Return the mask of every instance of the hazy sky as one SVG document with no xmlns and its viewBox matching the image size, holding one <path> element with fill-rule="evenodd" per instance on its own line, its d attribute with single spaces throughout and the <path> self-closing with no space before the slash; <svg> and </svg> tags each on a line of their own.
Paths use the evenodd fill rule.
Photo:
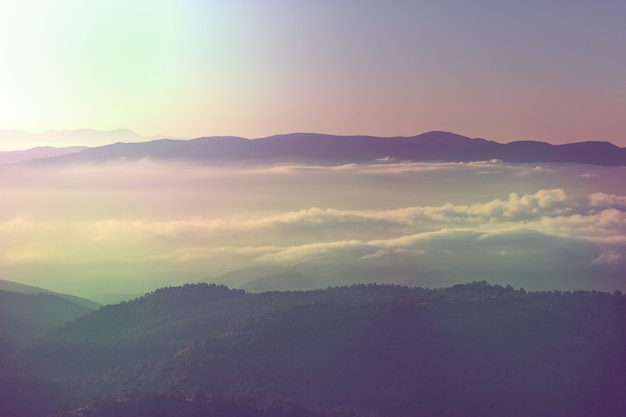
<svg viewBox="0 0 626 417">
<path fill-rule="evenodd" d="M 287 0 L 104 0 L 1 0 L 0 9 L 0 128 L 35 132 L 51 129 L 132 129 L 144 135 L 200 136 L 225 135 L 256 137 L 299 130 L 339 134 L 412 135 L 431 130 L 445 130 L 497 140 L 539 139 L 557 143 L 592 139 L 607 140 L 626 147 L 626 53 L 626 1 L 553 0 L 516 2 L 451 0 L 447 1 Z"/>
</svg>

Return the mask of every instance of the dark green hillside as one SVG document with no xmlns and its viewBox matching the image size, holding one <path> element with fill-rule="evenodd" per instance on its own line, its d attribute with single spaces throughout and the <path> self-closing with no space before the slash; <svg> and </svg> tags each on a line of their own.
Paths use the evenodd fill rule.
<svg viewBox="0 0 626 417">
<path fill-rule="evenodd" d="M 12 371 L 25 374 L 22 378 L 42 378 L 57 387 L 59 394 L 74 410 L 81 404 L 92 404 L 74 416 L 143 415 L 156 404 L 162 404 L 164 415 L 283 415 L 262 412 L 265 399 L 275 396 L 293 402 L 293 415 L 308 415 L 306 409 L 333 409 L 345 407 L 382 416 L 581 416 L 623 417 L 626 406 L 626 298 L 621 293 L 575 292 L 548 292 L 528 293 L 481 282 L 433 290 L 382 285 L 360 285 L 313 291 L 250 294 L 221 286 L 201 284 L 162 289 L 131 302 L 105 308 L 67 324 L 52 333 L 46 343 L 24 349 L 14 358 Z M 244 414 L 198 411 L 204 407 L 214 407 L 204 400 L 194 404 L 192 392 L 223 399 L 227 394 L 256 404 Z"/>
<path fill-rule="evenodd" d="M 105 306 L 93 313 L 56 329 L 48 334 L 44 341 L 60 341 L 97 343 L 101 342 L 112 343 L 159 343 L 177 346 L 186 342 L 219 334 L 234 324 L 275 311 L 280 311 L 299 305 L 320 302 L 364 302 L 374 300 L 389 300 L 402 295 L 423 293 L 425 290 L 417 288 L 412 289 L 394 286 L 371 286 L 359 285 L 355 286 L 302 292 L 271 292 L 256 294 L 249 294 L 242 290 L 229 289 L 225 286 L 212 284 L 189 284 L 179 287 L 172 287 L 160 289 L 135 300 L 114 305 Z"/>
<path fill-rule="evenodd" d="M 21 346 L 30 340 L 40 336 L 54 327 L 70 321 L 88 313 L 92 310 L 52 294 L 26 294 L 4 291 L 0 290 L 0 340 L 4 343 L 0 344 L 0 351 L 3 344 L 6 351 L 11 351 Z"/>
<path fill-rule="evenodd" d="M 277 311 L 287 311 L 297 305 L 308 305 L 320 302 L 358 303 L 375 300 L 382 301 L 409 294 L 415 295 L 425 293 L 424 289 L 392 286 L 357 286 L 302 292 L 275 292 L 252 294 L 213 284 L 195 284 L 179 287 L 164 288 L 132 301 L 103 307 L 97 311 L 55 329 L 39 341 L 38 345 L 23 349 L 12 362 L 12 370 L 34 374 L 72 376 L 98 374 L 115 368 L 129 366 L 135 362 L 168 352 L 183 349 L 193 341 L 221 335 L 234 325 Z"/>
<path fill-rule="evenodd" d="M 45 340 L 50 341 L 92 342 L 125 343 L 144 342 L 149 341 L 153 342 L 176 343 L 205 336 L 212 333 L 212 326 L 219 327 L 225 325 L 220 323 L 221 309 L 233 303 L 233 299 L 244 296 L 244 292 L 239 290 L 231 290 L 223 286 L 200 284 L 160 289 L 132 301 L 106 306 L 91 314 L 57 329 L 49 334 Z M 218 317 L 210 323 L 204 319 Z"/>
<path fill-rule="evenodd" d="M 86 375 L 98 375 L 119 367 L 130 366 L 168 351 L 168 347 L 161 344 L 153 344 L 144 342 L 126 343 L 95 343 L 58 341 L 45 344 L 37 344 L 26 346 L 10 359 L 10 366 L 13 371 L 27 374 L 57 377 L 74 377 Z"/>
<path fill-rule="evenodd" d="M 224 286 L 200 284 L 160 289 L 131 301 L 105 306 L 90 314 L 52 330 L 35 345 L 27 347 L 17 354 L 11 363 L 12 370 L 34 374 L 64 376 L 74 376 L 98 374 L 120 367 L 132 365 L 191 341 L 219 333 L 239 319 L 242 311 L 237 300 L 246 294 L 241 290 L 231 290 Z"/>
<path fill-rule="evenodd" d="M 614 415 L 626 405 L 626 305 L 623 296 L 582 294 L 572 295 L 544 294 L 523 295 L 516 292 L 493 297 L 487 287 L 485 293 L 458 288 L 447 292 L 449 299 L 438 297 L 429 302 L 409 297 L 388 302 L 356 305 L 325 303 L 295 307 L 287 313 L 276 313 L 242 325 L 221 337 L 204 340 L 142 368 L 143 378 L 131 381 L 145 389 L 157 386 L 203 387 L 214 391 L 245 390 L 276 393 L 306 405 L 327 406 L 352 406 L 386 415 L 464 416 L 469 409 L 472 415 L 491 416 Z"/>
<path fill-rule="evenodd" d="M 61 410 L 66 401 L 68 396 L 59 385 L 50 380 L 42 378 L 9 374 L 11 375 L 0 375 L 0 416 L 5 417 L 40 417 L 49 416 L 51 412 Z"/>
<path fill-rule="evenodd" d="M 174 389 L 157 394 L 138 391 L 130 391 L 119 397 L 110 396 L 92 401 L 88 405 L 58 413 L 53 417 L 209 417 L 377 417 L 371 413 L 363 414 L 344 408 L 336 409 L 312 410 L 292 401 L 270 396 L 260 399 L 244 394 L 210 394 L 198 389 L 188 392 L 178 389 Z"/>
<path fill-rule="evenodd" d="M 23 293 L 24 294 L 37 294 L 42 293 L 55 295 L 74 303 L 87 308 L 91 310 L 95 310 L 99 308 L 101 304 L 88 299 L 68 294 L 58 293 L 42 288 L 18 283 L 0 279 L 0 290 L 11 292 Z"/>
</svg>

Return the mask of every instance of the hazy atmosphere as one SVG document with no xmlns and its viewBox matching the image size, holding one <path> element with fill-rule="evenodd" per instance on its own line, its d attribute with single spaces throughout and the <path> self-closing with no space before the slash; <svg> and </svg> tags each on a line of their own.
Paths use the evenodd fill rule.
<svg viewBox="0 0 626 417">
<path fill-rule="evenodd" d="M 523 3 L 409 1 L 396 4 L 365 2 L 212 1 L 52 2 L 2 2 L 0 49 L 3 59 L 0 77 L 0 150 L 24 150 L 36 146 L 100 146 L 116 142 L 141 142 L 153 139 L 227 135 L 255 138 L 294 131 L 391 136 L 407 136 L 437 129 L 503 142 L 532 138 L 554 144 L 590 140 L 626 145 L 625 123 L 620 111 L 626 107 L 624 3 L 618 1 Z M 377 281 L 436 286 L 482 278 L 532 288 L 625 288 L 618 275 L 625 261 L 623 168 L 572 164 L 444 163 L 402 163 L 399 158 L 356 164 L 291 164 L 288 158 L 277 163 L 220 165 L 157 161 L 147 157 L 136 161 L 39 166 L 7 164 L 70 151 L 41 149 L 38 154 L 2 153 L 0 224 L 2 277 L 84 295 L 107 291 L 146 291 L 165 284 L 212 280 L 250 289 L 304 288 L 356 281 Z M 541 157 L 543 147 L 529 152 Z"/>
<path fill-rule="evenodd" d="M 625 168 L 551 164 L 506 164 L 498 161 L 467 163 L 390 163 L 386 161 L 325 167 L 296 165 L 211 167 L 194 164 L 144 160 L 96 165 L 46 166 L 6 165 L 0 168 L 5 201 L 0 209 L 1 261 L 5 278 L 88 297 L 103 292 L 143 292 L 161 286 L 203 280 L 216 281 L 237 287 L 264 276 L 274 276 L 273 280 L 257 282 L 250 289 L 302 289 L 344 283 L 377 281 L 433 287 L 481 279 L 532 289 L 626 289 L 622 276 L 626 261 L 626 196 L 622 182 Z M 227 272 L 249 267 L 253 269 L 223 276 Z M 302 274 L 277 276 L 286 272 Z"/>
<path fill-rule="evenodd" d="M 624 53 L 626 2 L 613 0 L 595 2 L 555 0 L 539 2 L 451 1 L 285 1 L 110 0 L 105 2 L 72 0 L 0 1 L 0 128 L 31 132 L 87 128 L 103 130 L 129 129 L 149 137 L 157 135 L 184 137 L 233 135 L 251 138 L 300 131 L 340 134 L 412 135 L 431 130 L 443 130 L 500 141 L 531 139 L 559 143 L 587 140 L 606 140 L 625 147 L 626 57 Z M 57 136 L 54 146 L 76 144 Z"/>
<path fill-rule="evenodd" d="M 362 0 L 21 0 L 0 0 L 0 417 L 404 417 L 408 416 L 449 417 L 625 417 L 626 397 L 626 1 Z"/>
</svg>

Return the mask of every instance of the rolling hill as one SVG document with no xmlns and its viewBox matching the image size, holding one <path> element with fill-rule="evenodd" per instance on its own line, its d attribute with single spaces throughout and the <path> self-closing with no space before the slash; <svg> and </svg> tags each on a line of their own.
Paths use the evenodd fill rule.
<svg viewBox="0 0 626 417">
<path fill-rule="evenodd" d="M 188 161 L 199 163 L 246 163 L 260 164 L 289 163 L 335 165 L 351 163 L 365 163 L 383 159 L 406 161 L 436 161 L 459 162 L 498 160 L 516 163 L 574 163 L 610 166 L 626 166 L 626 148 L 620 148 L 608 142 L 591 141 L 559 145 L 533 141 L 519 141 L 505 144 L 478 138 L 472 138 L 448 132 L 434 131 L 411 137 L 338 136 L 308 133 L 298 133 L 273 136 L 251 140 L 237 137 L 206 137 L 189 140 L 174 140 L 166 139 L 137 143 L 119 143 L 87 149 L 81 152 L 38 160 L 30 163 L 45 164 L 99 163 L 110 161 L 129 161 L 142 159 Z"/>
<path fill-rule="evenodd" d="M 85 315 L 93 310 L 56 295 L 43 293 L 27 294 L 0 290 L 0 343 L 5 347 L 5 355 L 12 352 L 55 327 L 81 316 Z"/>
<path fill-rule="evenodd" d="M 62 298 L 91 310 L 95 310 L 102 306 L 98 303 L 91 300 L 69 294 L 58 293 L 42 288 L 0 279 L 0 290 L 1 290 L 26 294 L 37 294 L 41 293 L 54 295 Z"/>
<path fill-rule="evenodd" d="M 96 414 L 117 405 L 136 411 L 157 403 L 176 408 L 184 404 L 208 407 L 209 399 L 226 394 L 252 405 L 265 404 L 268 398 L 281 398 L 292 402 L 294 409 L 353 409 L 353 416 L 377 414 L 392 417 L 409 415 L 484 416 L 620 416 L 626 404 L 626 298 L 619 291 L 613 294 L 590 291 L 533 293 L 477 282 L 444 289 L 429 289 L 370 284 L 311 291 L 249 293 L 216 285 L 200 284 L 161 289 L 138 299 L 101 309 L 62 326 L 16 355 L 10 371 L 43 386 L 52 383 L 47 392 L 58 392 L 56 404 L 67 402 L 78 411 L 90 409 Z M 195 415 L 191 409 L 180 408 L 178 415 Z M 35 397 L 43 394 L 33 387 Z"/>
<path fill-rule="evenodd" d="M 35 159 L 48 158 L 72 153 L 76 153 L 88 148 L 82 146 L 64 147 L 56 147 L 46 146 L 44 147 L 36 147 L 28 150 L 6 151 L 0 151 L 0 164 L 17 163 Z"/>
</svg>

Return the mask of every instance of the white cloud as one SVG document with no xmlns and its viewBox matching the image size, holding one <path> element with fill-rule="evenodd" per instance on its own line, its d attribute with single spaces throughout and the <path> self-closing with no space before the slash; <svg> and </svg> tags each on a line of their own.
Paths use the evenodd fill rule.
<svg viewBox="0 0 626 417">
<path fill-rule="evenodd" d="M 61 241 L 58 246 L 70 246 L 79 242 L 88 242 L 95 247 L 108 249 L 117 244 L 120 248 L 138 246 L 128 254 L 149 253 L 155 248 L 170 248 L 179 249 L 192 242 L 195 247 L 235 247 L 258 246 L 260 241 L 281 242 L 280 246 L 268 245 L 272 247 L 283 247 L 285 242 L 295 242 L 279 251 L 259 256 L 257 260 L 281 260 L 320 257 L 346 245 L 389 249 L 410 247 L 413 243 L 444 234 L 468 234 L 482 237 L 521 230 L 531 230 L 564 238 L 613 241 L 626 238 L 626 211 L 614 207 L 625 198 L 596 193 L 590 196 L 586 205 L 579 199 L 571 199 L 561 188 L 524 194 L 510 193 L 507 199 L 497 198 L 487 202 L 464 205 L 417 206 L 388 210 L 346 210 L 313 208 L 282 212 L 263 212 L 212 218 L 195 217 L 166 220 L 112 219 L 85 221 L 48 222 L 31 217 L 18 217 L 0 223 L 0 229 L 8 236 L 32 236 L 34 242 L 39 236 L 46 243 L 51 236 L 64 236 L 66 242 Z M 359 237 L 351 239 L 335 239 L 341 236 Z M 385 236 L 381 239 L 370 239 L 375 235 Z M 362 255 L 373 256 L 374 250 Z"/>
<path fill-rule="evenodd" d="M 626 258 L 626 199 L 620 171 L 593 169 L 594 179 L 571 181 L 591 168 L 564 166 L 537 167 L 506 164 L 497 161 L 466 164 L 377 163 L 334 167 L 297 166 L 245 167 L 204 167 L 141 161 L 135 164 L 110 164 L 105 166 L 40 169 L 0 167 L 3 203 L 0 207 L 0 268 L 15 275 L 32 273 L 34 264 L 58 277 L 96 274 L 92 266 L 127 279 L 138 274 L 176 275 L 183 271 L 191 276 L 215 276 L 234 269 L 252 266 L 315 263 L 398 266 L 417 273 L 443 271 L 441 277 L 466 268 L 468 276 L 491 271 L 527 270 L 541 266 L 554 271 L 569 265 L 597 270 L 617 265 Z"/>
<path fill-rule="evenodd" d="M 596 258 L 593 261 L 593 263 L 604 264 L 611 264 L 615 263 L 623 258 L 623 256 L 619 253 L 615 251 L 610 251 L 601 254 Z"/>
<path fill-rule="evenodd" d="M 596 208 L 619 208 L 626 211 L 626 196 L 618 196 L 614 194 L 596 193 L 592 193 L 589 197 L 589 202 L 591 207 Z"/>
<path fill-rule="evenodd" d="M 336 257 L 340 255 L 352 255 L 355 253 L 363 253 L 369 250 L 368 245 L 363 242 L 356 240 L 346 241 L 322 242 L 282 248 L 272 253 L 268 253 L 257 257 L 253 260 L 263 263 L 283 263 L 287 264 L 304 262 L 318 259 Z"/>
</svg>

